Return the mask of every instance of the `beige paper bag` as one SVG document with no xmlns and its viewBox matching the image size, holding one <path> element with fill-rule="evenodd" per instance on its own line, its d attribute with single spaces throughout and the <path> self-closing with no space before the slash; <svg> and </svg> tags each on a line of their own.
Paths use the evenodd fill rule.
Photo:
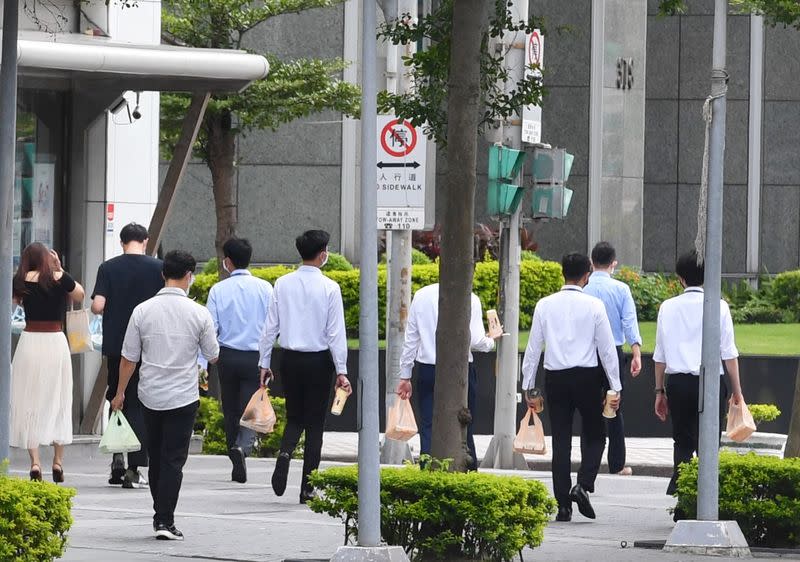
<svg viewBox="0 0 800 562">
<path fill-rule="evenodd" d="M 407 441 L 418 433 L 418 429 L 412 408 L 409 400 L 404 400 L 398 398 L 390 409 L 387 415 L 387 423 L 385 435 L 387 438 L 400 441 Z"/>
<path fill-rule="evenodd" d="M 240 426 L 250 429 L 258 433 L 263 434 L 271 433 L 274 429 L 277 418 L 269 398 L 268 389 L 265 387 L 260 387 L 253 395 L 244 411 L 240 421 Z"/>
<path fill-rule="evenodd" d="M 756 425 L 747 405 L 743 401 L 738 405 L 734 404 L 732 397 L 729 401 L 729 408 L 728 412 L 726 434 L 733 441 L 738 442 L 742 442 L 749 438 L 752 433 L 756 430 Z"/>
<path fill-rule="evenodd" d="M 536 412 L 529 408 L 520 423 L 520 429 L 513 443 L 514 452 L 525 454 L 535 454 L 542 455 L 546 454 L 546 446 L 544 433 L 542 424 L 540 419 Z"/>
</svg>

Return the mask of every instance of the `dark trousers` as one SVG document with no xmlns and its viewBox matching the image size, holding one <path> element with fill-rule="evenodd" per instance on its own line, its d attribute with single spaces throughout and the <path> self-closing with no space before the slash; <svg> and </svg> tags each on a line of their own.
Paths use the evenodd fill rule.
<svg viewBox="0 0 800 562">
<path fill-rule="evenodd" d="M 602 416 L 603 404 L 603 380 L 605 376 L 601 367 L 575 368 L 559 371 L 546 371 L 546 398 L 551 424 L 553 453 L 552 458 L 552 473 L 554 493 L 559 506 L 568 507 L 572 504 L 569 495 L 572 484 L 571 477 L 571 447 L 573 418 L 576 410 L 580 413 L 582 423 L 581 440 L 581 463 L 576 480 L 586 491 L 593 491 L 596 477 L 600 466 L 605 443 L 605 424 Z"/>
<path fill-rule="evenodd" d="M 242 351 L 221 347 L 219 356 L 218 369 L 227 446 L 229 450 L 235 447 L 240 447 L 246 455 L 250 455 L 256 435 L 254 431 L 240 426 L 239 422 L 249 401 L 260 386 L 258 360 L 259 362 L 259 351 Z"/>
<path fill-rule="evenodd" d="M 300 352 L 289 350 L 283 350 L 281 356 L 280 371 L 286 403 L 286 413 L 287 423 L 281 443 L 281 453 L 292 455 L 299 441 L 301 435 L 305 432 L 304 461 L 302 475 L 302 488 L 306 489 L 308 475 L 319 467 L 326 414 L 329 407 L 335 368 L 329 351 L 319 352 Z"/>
<path fill-rule="evenodd" d="M 421 447 L 421 454 L 430 455 L 434 402 L 435 365 L 418 363 L 418 373 L 417 392 L 421 418 L 419 428 Z M 473 363 L 470 362 L 468 372 L 468 407 L 474 420 L 476 416 L 477 386 L 477 374 Z M 470 470 L 477 470 L 477 457 L 475 447 L 472 422 L 467 427 L 467 445 L 471 458 L 468 468 Z"/>
<path fill-rule="evenodd" d="M 620 472 L 625 467 L 626 459 L 626 450 L 623 409 L 625 380 L 627 371 L 626 366 L 626 358 L 621 346 L 617 346 L 617 350 L 619 362 L 619 376 L 622 387 L 623 397 L 615 418 L 606 419 L 608 438 L 608 462 L 609 472 L 613 474 Z M 604 389 L 607 391 L 610 387 L 607 378 L 604 378 Z"/>
<path fill-rule="evenodd" d="M 122 412 L 142 445 L 140 451 L 127 453 L 128 468 L 135 471 L 140 467 L 148 465 L 147 432 L 144 419 L 143 407 L 138 396 L 139 370 L 139 364 L 137 364 L 133 375 L 125 391 L 125 400 L 123 404 Z M 116 394 L 119 380 L 119 372 L 121 356 L 106 356 L 107 362 L 108 382 L 106 397 L 110 402 Z"/>
<path fill-rule="evenodd" d="M 673 475 L 667 489 L 667 494 L 671 495 L 675 492 L 679 465 L 692 460 L 694 453 L 698 451 L 699 427 L 699 377 L 691 374 L 668 374 L 666 384 L 666 391 L 670 416 L 672 421 L 673 447 Z M 728 393 L 724 378 L 720 378 L 719 404 L 720 428 L 724 416 Z"/>
<path fill-rule="evenodd" d="M 161 411 L 144 408 L 144 417 L 149 436 L 148 449 L 150 458 L 149 477 L 150 490 L 153 499 L 154 519 L 155 524 L 163 523 L 168 526 L 174 524 L 174 515 L 182 482 L 183 474 L 182 470 L 187 458 L 196 415 L 200 402 L 195 402 L 180 408 Z"/>
</svg>

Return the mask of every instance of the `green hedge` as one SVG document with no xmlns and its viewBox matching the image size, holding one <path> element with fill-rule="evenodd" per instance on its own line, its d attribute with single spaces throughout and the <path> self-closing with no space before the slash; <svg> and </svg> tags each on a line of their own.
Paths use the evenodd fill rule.
<svg viewBox="0 0 800 562">
<path fill-rule="evenodd" d="M 656 273 L 652 274 L 644 274 L 627 267 L 622 267 L 615 275 L 616 279 L 626 283 L 630 287 L 633 299 L 636 305 L 638 321 L 656 321 L 660 305 L 663 301 L 680 294 L 683 290 L 677 278 Z"/>
<path fill-rule="evenodd" d="M 385 468 L 381 470 L 381 535 L 386 543 L 403 547 L 412 559 L 512 560 L 526 547 L 534 548 L 542 543 L 546 526 L 556 507 L 545 486 L 540 481 L 481 473 L 454 473 L 442 471 L 421 470 L 416 467 L 409 466 L 402 468 Z M 323 494 L 308 504 L 314 512 L 327 514 L 344 522 L 346 542 L 357 534 L 358 518 L 358 495 L 357 466 L 333 468 L 313 474 L 310 481 Z"/>
<path fill-rule="evenodd" d="M 563 284 L 560 264 L 555 262 L 527 260 L 520 263 L 520 329 L 529 330 L 533 310 L 539 299 L 558 290 Z M 359 270 L 355 269 L 348 271 L 325 271 L 325 275 L 338 283 L 342 292 L 347 330 L 350 337 L 357 337 L 360 311 L 359 304 Z M 498 262 L 480 262 L 476 264 L 473 280 L 473 290 L 479 297 L 485 310 L 497 307 L 498 285 Z M 412 269 L 412 293 L 422 287 L 439 282 L 439 268 L 437 263 L 414 265 Z M 218 281 L 217 273 L 199 274 L 191 289 L 191 296 L 204 304 L 211 286 Z M 272 267 L 252 269 L 252 274 L 273 284 L 281 276 L 294 270 L 286 266 L 272 266 Z M 385 318 L 386 296 L 386 267 L 382 266 L 378 268 L 379 319 Z M 379 322 L 380 337 L 384 337 L 385 323 Z"/>
<path fill-rule="evenodd" d="M 800 458 L 784 459 L 750 454 L 720 453 L 719 520 L 736 520 L 751 546 L 784 547 L 795 547 L 800 545 Z M 696 517 L 698 461 L 696 457 L 692 462 L 681 465 L 677 486 L 678 508 L 682 509 L 689 520 Z"/>
<path fill-rule="evenodd" d="M 70 511 L 75 490 L 46 482 L 35 482 L 10 477 L 0 473 L 0 561 L 35 562 L 54 560 L 61 557 L 66 549 L 67 539 L 66 535 L 73 522 Z"/>
<path fill-rule="evenodd" d="M 195 432 L 203 435 L 203 454 L 214 455 L 227 455 L 228 451 L 224 426 L 224 419 L 219 400 L 211 397 L 201 397 L 199 409 L 195 424 Z M 271 403 L 275 411 L 277 420 L 273 432 L 266 435 L 258 435 L 251 456 L 256 457 L 275 457 L 279 451 L 281 441 L 286 425 L 286 417 L 285 400 L 280 397 L 270 396 Z M 301 455 L 304 439 L 300 440 L 295 455 Z"/>
<path fill-rule="evenodd" d="M 779 308 L 786 312 L 790 317 L 788 321 L 796 322 L 800 321 L 800 270 L 790 271 L 779 274 L 772 280 L 770 290 L 772 302 Z"/>
</svg>

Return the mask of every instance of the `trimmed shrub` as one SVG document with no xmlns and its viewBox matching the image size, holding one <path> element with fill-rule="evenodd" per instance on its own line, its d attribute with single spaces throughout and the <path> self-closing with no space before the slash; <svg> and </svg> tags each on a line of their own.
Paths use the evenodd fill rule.
<svg viewBox="0 0 800 562">
<path fill-rule="evenodd" d="M 772 280 L 770 288 L 771 299 L 775 306 L 789 313 L 791 317 L 790 321 L 800 321 L 800 270 L 783 272 L 779 274 Z"/>
<path fill-rule="evenodd" d="M 756 424 L 773 421 L 781 415 L 781 411 L 773 404 L 749 404 L 748 408 Z"/>
<path fill-rule="evenodd" d="M 719 520 L 736 520 L 751 546 L 782 547 L 794 547 L 800 545 L 800 458 L 783 459 L 752 454 L 742 455 L 732 453 L 721 453 L 719 467 Z M 682 465 L 677 484 L 678 507 L 684 511 L 688 519 L 696 518 L 697 496 L 698 458 Z"/>
<path fill-rule="evenodd" d="M 682 288 L 676 277 L 672 276 L 668 277 L 661 274 L 643 274 L 631 268 L 623 267 L 615 274 L 615 278 L 625 283 L 630 287 L 633 299 L 636 305 L 638 321 L 656 321 L 660 305 L 663 301 L 678 295 L 682 292 Z"/>
<path fill-rule="evenodd" d="M 228 455 L 224 426 L 224 417 L 221 410 L 221 404 L 217 399 L 210 397 L 201 397 L 199 409 L 195 424 L 195 432 L 203 435 L 203 454 L 214 455 Z M 286 417 L 285 400 L 280 397 L 270 396 L 271 403 L 275 411 L 277 420 L 273 432 L 265 435 L 258 435 L 251 456 L 256 457 L 275 457 L 279 451 L 281 441 L 286 425 Z M 301 456 L 304 439 L 302 437 L 295 452 L 295 456 Z"/>
<path fill-rule="evenodd" d="M 542 261 L 542 258 L 540 257 L 534 252 L 530 250 L 522 250 L 520 257 L 521 261 Z"/>
<path fill-rule="evenodd" d="M 5 474 L 0 474 L 0 560 L 12 560 L 16 562 L 38 562 L 58 559 L 65 553 L 67 542 L 67 533 L 73 522 L 70 511 L 75 490 L 58 486 L 47 482 L 36 482 L 9 477 Z"/>
<path fill-rule="evenodd" d="M 533 310 L 539 299 L 555 292 L 562 286 L 563 282 L 560 263 L 546 261 L 526 260 L 520 264 L 520 329 L 526 330 L 530 328 Z M 325 275 L 338 283 L 341 289 L 348 337 L 358 337 L 360 309 L 359 305 L 360 273 L 357 269 L 346 271 L 325 271 Z M 498 262 L 480 262 L 475 265 L 473 281 L 473 290 L 480 298 L 484 311 L 490 308 L 496 308 L 498 296 Z M 413 266 L 411 279 L 412 294 L 422 287 L 439 282 L 439 267 L 437 262 Z M 209 290 L 219 279 L 216 273 L 197 275 L 189 295 L 202 304 L 206 303 Z M 279 277 L 291 272 L 293 268 L 285 266 L 272 266 L 272 267 L 252 269 L 252 274 L 273 284 Z M 378 267 L 378 319 L 385 319 L 386 301 L 386 267 L 383 265 Z M 385 323 L 379 320 L 379 337 L 385 337 Z"/>
<path fill-rule="evenodd" d="M 381 470 L 381 532 L 383 540 L 390 544 L 402 546 L 412 559 L 512 560 L 525 546 L 533 548 L 543 543 L 544 529 L 555 510 L 555 502 L 549 495 L 545 486 L 539 481 L 481 473 L 454 473 L 443 471 L 420 470 L 416 467 L 408 466 L 403 468 L 385 468 Z M 313 511 L 341 519 L 345 526 L 345 542 L 356 535 L 358 524 L 358 474 L 356 466 L 332 468 L 312 475 L 310 481 L 322 494 L 308 504 Z"/>
<path fill-rule="evenodd" d="M 218 273 L 218 264 L 219 266 L 218 258 L 213 257 L 205 264 L 202 270 L 202 273 L 205 274 Z"/>
<path fill-rule="evenodd" d="M 328 257 L 329 255 L 328 261 L 321 271 L 329 272 L 332 271 L 350 271 L 354 269 L 353 265 L 343 255 L 329 251 Z"/>
<path fill-rule="evenodd" d="M 792 315 L 790 311 L 782 310 L 769 301 L 759 297 L 755 297 L 750 301 L 740 307 L 736 308 L 731 303 L 731 315 L 734 323 L 745 324 L 773 324 L 787 322 L 791 322 Z"/>
<path fill-rule="evenodd" d="M 433 261 L 423 252 L 415 248 L 412 248 L 411 259 L 412 257 L 412 265 L 424 265 L 433 263 Z"/>
</svg>

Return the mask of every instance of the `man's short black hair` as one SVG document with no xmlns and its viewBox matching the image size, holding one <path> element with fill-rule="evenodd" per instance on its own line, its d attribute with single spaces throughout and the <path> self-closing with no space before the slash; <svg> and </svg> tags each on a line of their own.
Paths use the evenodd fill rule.
<svg viewBox="0 0 800 562">
<path fill-rule="evenodd" d="M 565 280 L 571 282 L 575 282 L 581 280 L 591 269 L 591 264 L 588 256 L 581 253 L 574 252 L 565 255 L 562 259 L 562 269 Z"/>
<path fill-rule="evenodd" d="M 132 222 L 123 227 L 120 233 L 120 241 L 125 245 L 133 241 L 144 243 L 149 237 L 147 229 L 143 226 L 134 222 Z"/>
<path fill-rule="evenodd" d="M 303 261 L 313 260 L 323 251 L 327 248 L 330 238 L 329 233 L 323 230 L 309 230 L 296 238 L 296 247 Z"/>
<path fill-rule="evenodd" d="M 692 250 L 680 256 L 676 263 L 676 274 L 683 279 L 686 285 L 690 287 L 695 286 L 702 286 L 704 282 L 704 266 L 697 263 L 697 254 L 696 250 Z"/>
<path fill-rule="evenodd" d="M 616 252 L 614 247 L 609 243 L 605 241 L 601 241 L 595 245 L 591 253 L 591 261 L 595 266 L 606 267 L 611 265 L 616 258 Z"/>
<path fill-rule="evenodd" d="M 197 264 L 195 258 L 187 252 L 179 250 L 173 250 L 168 252 L 164 257 L 162 270 L 164 278 L 168 280 L 180 280 L 189 272 L 194 272 Z"/>
<path fill-rule="evenodd" d="M 231 238 L 224 243 L 223 248 L 224 256 L 230 259 L 236 269 L 244 269 L 249 266 L 252 255 L 252 247 L 249 241 L 243 238 Z"/>
</svg>

